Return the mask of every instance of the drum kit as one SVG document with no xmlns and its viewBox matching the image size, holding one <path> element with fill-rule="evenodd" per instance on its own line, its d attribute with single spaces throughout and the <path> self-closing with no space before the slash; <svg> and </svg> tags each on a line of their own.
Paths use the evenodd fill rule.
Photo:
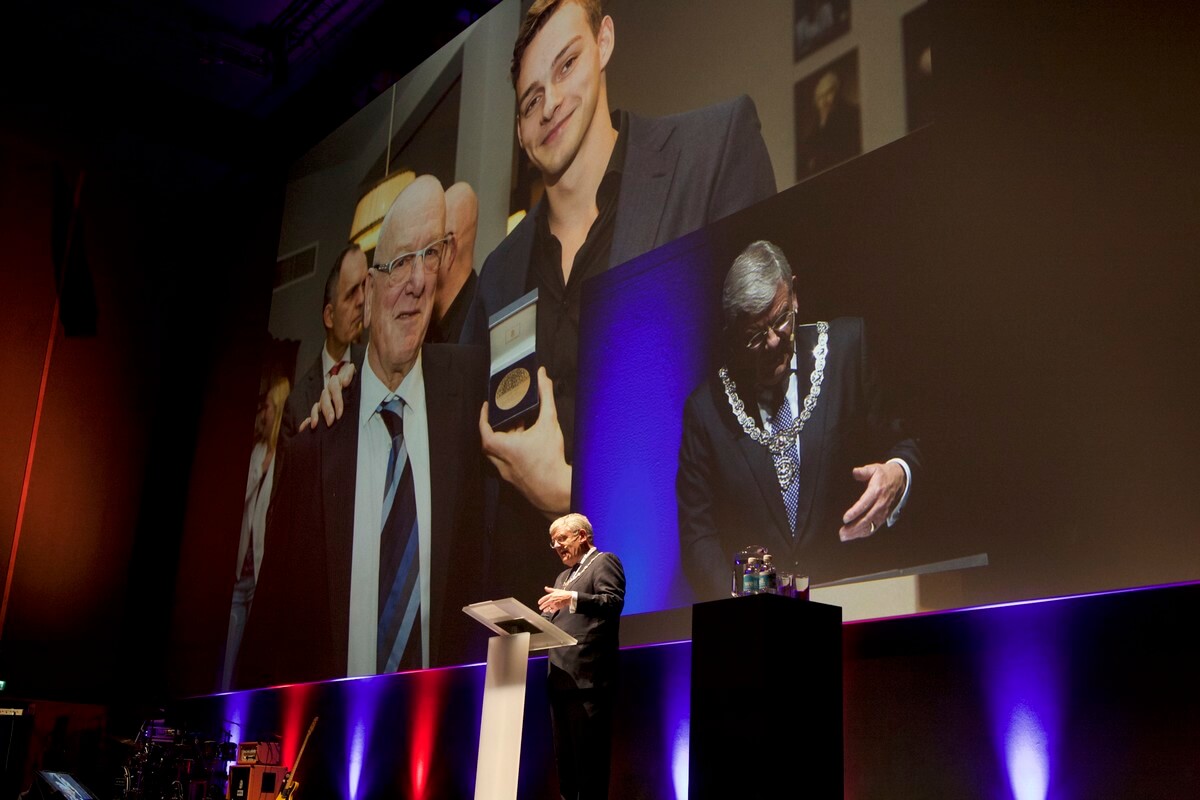
<svg viewBox="0 0 1200 800">
<path fill-rule="evenodd" d="M 124 800 L 213 800 L 224 798 L 228 764 L 237 759 L 237 746 L 227 731 L 219 740 L 199 733 L 169 726 L 162 719 L 145 721 L 135 739 L 124 742 L 134 749 L 117 781 L 118 797 Z"/>
</svg>

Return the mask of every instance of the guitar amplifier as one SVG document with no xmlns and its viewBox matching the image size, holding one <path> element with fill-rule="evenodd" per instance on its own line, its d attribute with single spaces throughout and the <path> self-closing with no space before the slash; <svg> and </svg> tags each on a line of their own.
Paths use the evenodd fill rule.
<svg viewBox="0 0 1200 800">
<path fill-rule="evenodd" d="M 253 765 L 238 765 L 230 768 L 227 792 L 226 796 L 227 800 L 274 800 L 285 782 L 286 769 L 281 766 Z"/>
<path fill-rule="evenodd" d="M 281 761 L 281 744 L 277 742 L 244 742 L 239 745 L 237 761 L 238 765 L 279 765 Z"/>
</svg>

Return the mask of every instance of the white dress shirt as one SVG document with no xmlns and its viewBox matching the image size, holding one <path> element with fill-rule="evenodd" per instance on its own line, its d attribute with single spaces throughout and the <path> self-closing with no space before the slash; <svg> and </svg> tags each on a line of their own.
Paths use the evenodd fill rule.
<svg viewBox="0 0 1200 800">
<path fill-rule="evenodd" d="M 396 395 L 404 402 L 403 435 L 413 473 L 418 528 L 422 666 L 429 667 L 429 626 L 431 514 L 429 443 L 422 360 L 419 354 L 415 365 L 394 392 L 390 391 L 365 360 L 357 421 L 359 425 L 348 639 L 347 676 L 374 675 L 377 670 L 377 646 L 379 563 L 385 476 L 391 445 L 391 435 L 377 410 L 382 402 Z"/>
<path fill-rule="evenodd" d="M 328 342 L 326 342 L 321 351 L 321 356 L 323 385 L 327 385 L 331 376 L 331 372 L 335 366 L 343 361 L 349 362 L 351 348 L 348 345 L 342 359 L 336 359 L 331 356 L 328 350 Z"/>
</svg>

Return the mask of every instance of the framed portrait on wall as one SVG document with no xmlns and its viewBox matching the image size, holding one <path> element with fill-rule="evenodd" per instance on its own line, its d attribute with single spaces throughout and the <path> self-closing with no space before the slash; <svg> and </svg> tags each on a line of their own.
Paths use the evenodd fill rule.
<svg viewBox="0 0 1200 800">
<path fill-rule="evenodd" d="M 862 151 L 858 53 L 856 48 L 810 74 L 795 84 L 796 178 L 801 180 L 859 155 Z"/>
</svg>

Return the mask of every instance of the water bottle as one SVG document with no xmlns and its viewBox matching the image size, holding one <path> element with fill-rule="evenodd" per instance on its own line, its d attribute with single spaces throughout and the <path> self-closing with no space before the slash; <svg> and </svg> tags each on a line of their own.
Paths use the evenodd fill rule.
<svg viewBox="0 0 1200 800">
<path fill-rule="evenodd" d="M 763 562 L 760 570 L 758 584 L 759 592 L 763 593 L 776 594 L 778 590 L 777 575 L 773 562 L 772 556 L 768 553 L 763 556 Z"/>
<path fill-rule="evenodd" d="M 759 545 L 749 545 L 733 554 L 731 569 L 731 596 L 742 596 L 743 592 L 743 583 L 745 568 L 749 557 L 753 556 L 761 558 L 766 553 L 766 549 Z"/>
<path fill-rule="evenodd" d="M 759 586 L 760 560 L 756 557 L 749 557 L 746 564 L 743 575 L 741 595 L 745 596 L 759 593 Z"/>
</svg>

